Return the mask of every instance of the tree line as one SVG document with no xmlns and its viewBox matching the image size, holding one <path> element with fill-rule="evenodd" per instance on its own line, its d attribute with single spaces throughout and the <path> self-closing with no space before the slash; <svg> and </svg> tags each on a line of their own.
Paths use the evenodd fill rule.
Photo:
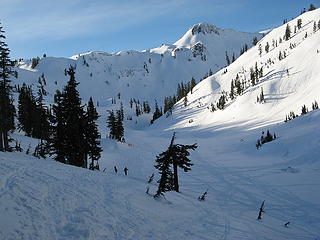
<svg viewBox="0 0 320 240">
<path fill-rule="evenodd" d="M 39 139 L 39 143 L 35 150 L 35 154 L 39 157 L 43 157 L 47 154 L 51 155 L 56 161 L 81 167 L 93 169 L 99 169 L 98 159 L 101 157 L 100 136 L 96 122 L 99 116 L 91 98 L 85 107 L 82 105 L 80 96 L 77 87 L 78 83 L 75 78 L 75 68 L 70 66 L 67 72 L 70 78 L 62 92 L 57 91 L 54 97 L 54 103 L 52 107 L 44 105 L 44 98 L 46 95 L 45 87 L 46 83 L 43 74 L 38 81 L 38 91 L 35 96 L 31 87 L 24 84 L 16 89 L 19 94 L 18 101 L 18 113 L 15 109 L 13 95 L 13 88 L 11 85 L 11 78 L 18 75 L 13 69 L 15 63 L 9 58 L 10 51 L 5 41 L 4 29 L 0 25 L 0 151 L 11 151 L 15 150 L 9 144 L 14 140 L 9 135 L 16 129 L 15 122 L 15 116 L 18 120 L 18 130 L 24 131 L 26 136 L 28 136 Z M 90 158 L 90 163 L 87 162 Z"/>
</svg>

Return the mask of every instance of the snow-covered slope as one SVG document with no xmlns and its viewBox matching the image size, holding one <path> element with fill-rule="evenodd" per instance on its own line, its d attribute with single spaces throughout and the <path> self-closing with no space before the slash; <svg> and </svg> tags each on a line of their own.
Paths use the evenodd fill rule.
<svg viewBox="0 0 320 240">
<path fill-rule="evenodd" d="M 146 187 L 150 187 L 150 194 L 155 194 L 157 174 L 154 183 L 147 185 L 147 178 L 156 170 L 153 168 L 155 156 L 165 149 L 169 144 L 171 133 L 155 130 L 130 132 L 126 139 L 132 146 L 103 139 L 104 154 L 100 162 L 105 171 L 95 172 L 58 163 L 48 160 L 39 160 L 21 153 L 0 153 L 0 239 L 10 240 L 25 239 L 35 240 L 58 239 L 96 240 L 163 239 L 209 240 L 216 239 L 316 239 L 320 237 L 320 214 L 319 174 L 320 164 L 319 138 L 320 112 L 315 111 L 305 116 L 271 128 L 279 135 L 277 140 L 264 145 L 259 151 L 254 148 L 255 141 L 261 134 L 260 130 L 243 131 L 239 125 L 224 131 L 178 131 L 177 142 L 184 143 L 198 143 L 199 148 L 190 155 L 194 165 L 189 173 L 180 172 L 181 193 L 166 193 L 166 199 L 156 199 L 145 193 Z M 260 203 L 265 200 L 265 212 L 261 221 L 256 220 Z M 207 190 L 208 195 L 205 201 L 201 202 L 196 198 Z M 129 168 L 129 175 L 125 177 L 122 171 L 125 165 Z M 117 174 L 112 173 L 114 164 L 121 171 Z M 286 222 L 290 222 L 289 227 L 283 227 Z"/>
<path fill-rule="evenodd" d="M 56 163 L 50 160 L 38 160 L 20 153 L 0 153 L 0 239 L 184 239 L 188 240 L 203 239 L 320 239 L 320 196 L 319 191 L 320 147 L 320 111 L 316 110 L 284 124 L 285 115 L 292 111 L 299 115 L 302 104 L 306 104 L 310 111 L 312 101 L 319 101 L 320 57 L 320 30 L 313 32 L 313 21 L 320 21 L 320 9 L 299 16 L 302 20 L 302 28 L 292 35 L 291 40 L 279 42 L 279 38 L 283 38 L 286 25 L 274 29 L 255 46 L 237 59 L 233 64 L 200 82 L 188 96 L 188 104 L 185 108 L 180 101 L 171 116 L 159 118 L 151 127 L 140 130 L 125 129 L 126 143 L 118 143 L 110 139 L 101 139 L 103 150 L 100 165 L 104 172 L 94 172 Z M 50 92 L 63 86 L 67 80 L 63 73 L 66 66 L 77 63 L 79 87 L 85 98 L 95 93 L 96 99 L 100 101 L 98 109 L 102 115 L 112 104 L 105 98 L 115 97 L 120 90 L 124 101 L 135 93 L 143 100 L 141 88 L 127 87 L 126 82 L 134 79 L 135 84 L 148 84 L 155 89 L 152 97 L 167 96 L 174 92 L 177 81 L 174 70 L 181 70 L 178 76 L 191 76 L 190 71 L 208 70 L 205 66 L 210 60 L 203 61 L 200 55 L 180 65 L 179 55 L 187 54 L 198 41 L 207 44 L 203 38 L 213 39 L 229 32 L 209 25 L 196 25 L 195 30 L 190 29 L 184 37 L 173 45 L 169 45 L 143 52 L 124 52 L 116 54 L 96 53 L 85 54 L 68 59 L 44 58 L 33 71 L 27 64 L 21 65 L 19 76 L 30 82 L 36 82 L 38 75 L 45 72 Z M 177 133 L 177 142 L 184 144 L 198 143 L 198 149 L 191 153 L 192 171 L 187 173 L 179 172 L 181 193 L 166 193 L 166 199 L 155 199 L 145 193 L 146 187 L 150 187 L 150 194 L 156 193 L 156 173 L 154 183 L 148 185 L 147 180 L 150 175 L 157 172 L 154 168 L 155 156 L 167 148 L 173 131 Z M 230 92 L 231 80 L 236 78 L 237 74 L 247 87 L 243 94 L 228 102 L 224 110 L 210 111 L 211 103 L 216 104 L 223 90 Z M 277 135 L 276 140 L 265 144 L 258 150 L 255 145 L 262 132 L 269 130 Z M 255 86 L 250 86 L 250 67 L 263 67 L 263 75 Z M 35 141 L 15 133 L 14 138 L 21 139 L 24 149 Z M 265 199 L 265 212 L 260 222 L 256 220 L 259 207 Z M 128 69 L 136 63 L 142 64 L 141 71 L 125 71 L 124 62 Z M 262 86 L 266 101 L 258 104 L 256 100 L 260 94 Z M 101 136 L 105 136 L 105 118 L 100 118 Z M 204 202 L 196 200 L 207 189 L 209 194 Z M 293 32 L 298 19 L 293 19 L 289 24 Z M 125 167 L 129 167 L 129 175 L 125 177 L 121 170 Z M 160 74 L 151 78 L 143 66 L 145 61 L 150 74 Z M 286 58 L 279 60 L 279 52 L 286 53 Z M 113 173 L 113 166 L 117 166 L 120 171 L 117 175 Z M 110 82 L 106 84 L 102 76 L 109 76 Z M 264 47 L 268 41 L 270 49 L 267 54 Z M 263 50 L 261 58 L 259 54 L 259 43 Z M 177 55 L 173 57 L 174 49 L 184 49 L 176 51 Z M 277 47 L 272 46 L 273 40 L 277 41 Z M 174 86 L 170 89 L 171 81 L 175 81 Z M 206 56 L 211 52 L 208 46 Z M 289 221 L 288 227 L 283 226 Z"/>
<path fill-rule="evenodd" d="M 206 75 L 210 71 L 215 72 L 226 65 L 225 54 L 227 50 L 231 58 L 233 52 L 238 56 L 241 48 L 246 44 L 250 45 L 254 36 L 260 38 L 263 36 L 258 33 L 245 33 L 232 30 L 223 30 L 209 24 L 199 24 L 192 27 L 186 33 L 179 41 L 172 45 L 164 45 L 158 48 L 142 51 L 125 51 L 111 54 L 102 52 L 91 52 L 77 55 L 70 58 L 59 58 L 51 57 L 41 58 L 38 65 L 33 69 L 31 69 L 31 61 L 22 61 L 18 63 L 19 78 L 14 83 L 20 85 L 24 82 L 36 85 L 39 76 L 44 74 L 47 83 L 46 87 L 50 94 L 54 94 L 56 89 L 62 89 L 69 77 L 65 76 L 65 70 L 71 66 L 76 66 L 76 80 L 80 82 L 79 89 L 82 97 L 86 102 L 91 95 L 102 106 L 111 107 L 111 98 L 117 97 L 120 92 L 122 103 L 128 107 L 131 97 L 141 102 L 148 101 L 151 107 L 154 108 L 154 101 L 157 100 L 160 106 L 163 105 L 163 100 L 165 96 L 170 96 L 176 93 L 177 84 L 183 82 L 189 82 L 193 76 L 198 81 Z M 48 97 L 48 101 L 52 101 L 52 97 Z M 216 31 L 209 31 L 212 27 Z"/>
<path fill-rule="evenodd" d="M 178 106 L 174 116 L 177 116 L 176 126 L 201 127 L 199 128 L 220 125 L 223 127 L 237 125 L 253 125 L 260 126 L 283 121 L 288 113 L 293 110 L 296 114 L 301 114 L 301 108 L 305 103 L 310 111 L 312 103 L 316 100 L 320 102 L 319 93 L 320 87 L 319 83 L 320 73 L 320 31 L 318 25 L 314 33 L 313 27 L 315 22 L 317 26 L 320 19 L 320 10 L 315 10 L 306 13 L 293 20 L 288 23 L 292 31 L 291 38 L 287 41 L 283 40 L 286 28 L 286 24 L 273 30 L 268 34 L 254 47 L 250 49 L 229 66 L 221 70 L 212 76 L 204 80 L 195 87 L 193 94 L 189 93 L 188 97 L 189 103 L 187 107 Z M 244 93 L 233 100 L 230 99 L 231 81 L 236 79 L 238 75 L 240 81 L 245 87 Z M 218 110 L 211 113 L 211 104 L 216 104 L 223 91 L 228 93 L 229 99 L 224 110 Z M 263 76 L 259 78 L 256 85 L 252 86 L 250 78 L 250 68 L 255 68 L 256 62 L 258 69 L 263 68 Z M 257 97 L 260 96 L 262 87 L 266 101 L 262 103 L 257 103 Z M 295 26 L 299 17 L 302 21 L 302 27 L 294 32 Z M 269 42 L 270 48 L 269 52 L 265 52 L 265 47 Z M 260 57 L 259 50 L 259 45 L 261 45 L 262 53 Z M 185 115 L 189 116 L 182 121 L 179 120 Z M 283 59 L 279 60 L 280 51 Z M 189 123 L 190 118 L 193 118 L 193 122 Z M 283 41 L 280 43 L 280 37 Z M 171 119 L 168 121 L 175 121 Z"/>
</svg>

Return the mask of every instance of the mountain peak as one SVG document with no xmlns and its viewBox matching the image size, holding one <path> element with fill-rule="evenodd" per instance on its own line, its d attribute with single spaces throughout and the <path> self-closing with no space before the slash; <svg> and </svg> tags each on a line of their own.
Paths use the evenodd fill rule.
<svg viewBox="0 0 320 240">
<path fill-rule="evenodd" d="M 191 27 L 191 29 L 192 35 L 201 34 L 199 33 L 206 34 L 211 34 L 213 33 L 219 35 L 219 28 L 216 26 L 212 24 L 208 23 L 200 23 Z"/>
</svg>

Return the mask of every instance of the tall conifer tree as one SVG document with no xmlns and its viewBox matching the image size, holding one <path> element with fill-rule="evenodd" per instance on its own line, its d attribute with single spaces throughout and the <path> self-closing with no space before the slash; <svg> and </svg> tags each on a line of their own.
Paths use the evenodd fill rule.
<svg viewBox="0 0 320 240">
<path fill-rule="evenodd" d="M 109 129 L 109 138 L 114 139 L 115 139 L 116 135 L 116 118 L 113 110 L 111 110 L 110 112 L 109 110 L 109 115 L 107 119 L 107 126 Z"/>
<path fill-rule="evenodd" d="M 99 170 L 99 166 L 98 161 L 100 159 L 102 150 L 100 146 L 100 143 L 99 138 L 101 138 L 96 122 L 98 120 L 99 116 L 93 103 L 93 101 L 91 97 L 90 97 L 87 108 L 86 115 L 86 120 L 85 135 L 87 146 L 86 153 L 89 157 L 91 161 L 89 165 L 89 169 L 93 170 L 95 169 Z M 87 162 L 87 158 L 86 156 L 86 160 Z"/>
<path fill-rule="evenodd" d="M 289 24 L 287 24 L 285 32 L 285 40 L 288 41 L 291 37 L 291 30 Z"/>
<path fill-rule="evenodd" d="M 10 151 L 11 149 L 9 145 L 10 139 L 9 133 L 15 129 L 14 120 L 15 112 L 15 108 L 13 104 L 11 81 L 11 76 L 16 76 L 16 72 L 13 69 L 13 61 L 9 58 L 10 51 L 7 45 L 4 41 L 6 37 L 5 37 L 3 28 L 0 25 L 0 151 Z"/>
<path fill-rule="evenodd" d="M 53 151 L 56 160 L 68 164 L 86 168 L 85 155 L 86 144 L 85 139 L 85 128 L 86 124 L 83 107 L 81 105 L 81 99 L 76 88 L 79 83 L 75 81 L 75 70 L 71 66 L 67 72 L 70 78 L 62 93 L 58 92 L 55 97 L 54 116 L 55 128 L 52 140 Z"/>
<path fill-rule="evenodd" d="M 178 169 L 178 167 L 181 168 L 186 172 L 190 171 L 192 165 L 193 165 L 188 157 L 190 156 L 189 150 L 194 150 L 197 148 L 197 144 L 189 145 L 175 144 L 175 132 L 172 137 L 170 145 L 166 151 L 157 156 L 155 168 L 158 169 L 161 176 L 157 192 L 155 196 L 159 196 L 161 193 L 172 190 L 179 192 Z M 170 163 L 173 167 L 173 174 L 172 172 Z"/>
<path fill-rule="evenodd" d="M 117 110 L 116 113 L 116 140 L 122 142 L 124 142 L 124 130 L 122 118 L 121 110 Z"/>
</svg>

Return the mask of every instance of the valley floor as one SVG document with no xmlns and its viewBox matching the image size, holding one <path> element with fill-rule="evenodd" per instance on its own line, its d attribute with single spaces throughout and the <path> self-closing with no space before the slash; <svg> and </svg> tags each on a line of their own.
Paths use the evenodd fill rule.
<svg viewBox="0 0 320 240">
<path fill-rule="evenodd" d="M 101 140 L 104 150 L 100 163 L 102 172 L 94 172 L 61 164 L 48 160 L 39 160 L 21 153 L 0 153 L 0 238 L 5 240 L 24 239 L 40 240 L 49 239 L 178 239 L 310 239 L 320 239 L 320 135 L 320 111 L 313 112 L 287 123 L 281 123 L 262 128 L 248 126 L 226 128 L 210 127 L 203 128 L 199 127 L 174 129 L 177 133 L 177 142 L 191 144 L 197 142 L 199 147 L 190 155 L 194 165 L 191 172 L 185 173 L 180 170 L 181 193 L 170 192 L 165 194 L 165 198 L 154 199 L 145 193 L 148 186 L 151 194 L 155 192 L 158 176 L 154 167 L 155 156 L 167 148 L 173 131 L 157 125 L 143 131 L 129 131 L 126 137 L 127 143 L 117 143 L 108 139 Z M 277 139 L 262 146 L 258 151 L 255 147 L 256 140 L 260 138 L 262 130 L 269 130 L 277 134 Z M 260 222 L 256 220 L 259 207 L 265 199 L 265 211 Z M 208 189 L 208 195 L 205 201 L 200 202 L 196 199 Z M 155 182 L 148 185 L 147 178 L 155 172 Z M 122 169 L 128 167 L 129 175 L 125 176 Z M 113 171 L 114 165 L 120 170 L 116 175 Z M 283 225 L 290 222 L 287 228 Z"/>
</svg>

